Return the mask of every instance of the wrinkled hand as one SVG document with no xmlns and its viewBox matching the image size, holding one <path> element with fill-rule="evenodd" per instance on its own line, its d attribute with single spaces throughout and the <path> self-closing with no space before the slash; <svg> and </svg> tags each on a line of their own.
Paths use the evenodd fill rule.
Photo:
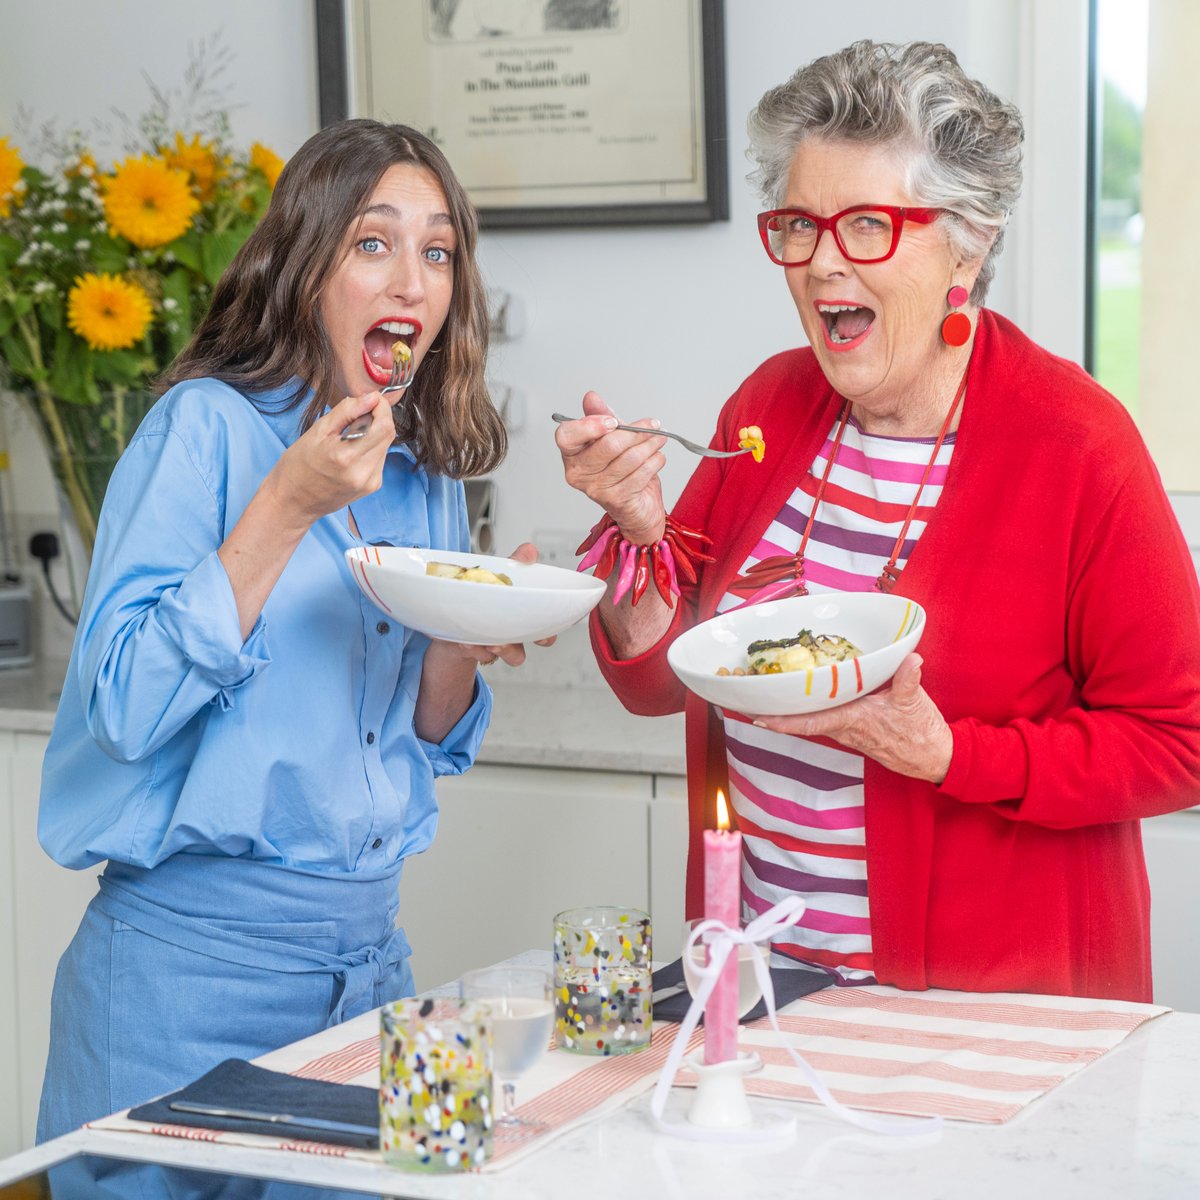
<svg viewBox="0 0 1200 1200">
<path fill-rule="evenodd" d="M 661 451 L 667 439 L 615 430 L 616 416 L 597 393 L 590 391 L 583 397 L 583 417 L 559 425 L 554 438 L 562 456 L 566 482 L 604 508 L 619 524 L 624 535 L 634 542 L 649 543 L 661 539 L 666 522 L 659 474 L 666 461 Z M 645 418 L 635 424 L 653 430 L 659 423 Z"/>
<path fill-rule="evenodd" d="M 902 661 L 889 687 L 840 707 L 807 715 L 756 718 L 753 724 L 778 732 L 811 737 L 825 737 L 861 753 L 900 774 L 941 784 L 949 768 L 953 747 L 951 729 L 921 684 L 922 657 L 913 652 Z"/>
<path fill-rule="evenodd" d="M 526 658 L 526 651 L 523 643 L 489 646 L 450 642 L 432 641 L 428 653 L 438 653 L 455 657 L 472 659 L 481 666 L 488 666 L 500 659 L 513 668 L 522 665 Z M 527 542 L 520 545 L 509 557 L 517 561 L 529 563 L 537 562 L 539 555 L 536 546 Z M 555 636 L 537 641 L 536 645 L 549 646 L 556 641 Z"/>
<path fill-rule="evenodd" d="M 284 452 L 268 477 L 283 503 L 309 524 L 377 490 L 381 485 L 386 454 L 395 437 L 391 406 L 378 391 L 355 397 L 347 397 L 320 418 Z M 358 417 L 368 413 L 372 416 L 371 425 L 362 438 L 343 442 L 340 436 L 343 429 Z"/>
</svg>

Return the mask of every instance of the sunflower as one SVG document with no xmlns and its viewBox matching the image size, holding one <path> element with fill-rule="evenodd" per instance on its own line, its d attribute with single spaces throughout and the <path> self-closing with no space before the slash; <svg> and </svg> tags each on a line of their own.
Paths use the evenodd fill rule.
<svg viewBox="0 0 1200 1200">
<path fill-rule="evenodd" d="M 92 350 L 107 351 L 129 348 L 142 338 L 152 318 L 152 306 L 149 296 L 141 286 L 114 275 L 89 273 L 77 278 L 68 296 L 68 323 L 71 329 L 85 340 Z"/>
<path fill-rule="evenodd" d="M 189 174 L 193 188 L 202 202 L 210 201 L 215 194 L 217 180 L 222 173 L 223 163 L 212 144 L 201 142 L 199 134 L 194 135 L 190 142 L 185 141 L 183 133 L 176 132 L 174 148 L 162 147 L 163 157 L 170 167 L 185 171 Z"/>
<path fill-rule="evenodd" d="M 266 146 L 258 142 L 254 142 L 251 147 L 249 159 L 250 166 L 259 170 L 263 173 L 267 180 L 269 187 L 273 189 L 284 166 L 283 160 Z"/>
<path fill-rule="evenodd" d="M 25 165 L 17 148 L 11 145 L 6 137 L 0 137 L 0 218 L 7 217 L 11 211 L 12 202 L 21 178 L 21 173 Z"/>
<path fill-rule="evenodd" d="M 175 240 L 187 231 L 200 204 L 191 191 L 187 174 L 170 166 L 161 159 L 143 155 L 136 158 L 127 158 L 105 182 L 104 206 L 108 221 L 114 232 L 141 248 L 160 246 Z"/>
</svg>

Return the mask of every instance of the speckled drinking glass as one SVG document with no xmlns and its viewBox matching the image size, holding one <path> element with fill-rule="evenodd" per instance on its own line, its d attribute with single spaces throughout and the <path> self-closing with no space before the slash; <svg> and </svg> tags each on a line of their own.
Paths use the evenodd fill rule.
<svg viewBox="0 0 1200 1200">
<path fill-rule="evenodd" d="M 447 1172 L 479 1168 L 491 1154 L 493 1121 L 492 1096 L 492 1013 L 485 1003 L 439 998 L 401 1000 L 385 1006 L 381 1012 L 380 1146 L 383 1160 L 390 1165 L 416 1171 Z"/>
<path fill-rule="evenodd" d="M 554 977 L 557 1043 L 576 1054 L 613 1055 L 641 1050 L 650 1043 L 652 1010 L 651 953 L 651 925 L 649 915 L 638 909 L 610 906 L 568 909 L 554 918 Z"/>
</svg>

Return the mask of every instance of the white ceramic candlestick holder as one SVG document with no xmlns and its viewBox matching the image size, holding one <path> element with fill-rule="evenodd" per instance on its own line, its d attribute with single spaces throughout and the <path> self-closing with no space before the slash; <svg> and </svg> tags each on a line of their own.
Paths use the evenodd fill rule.
<svg viewBox="0 0 1200 1200">
<path fill-rule="evenodd" d="M 796 1125 L 793 1117 L 756 1119 L 747 1101 L 744 1077 L 763 1067 L 759 1055 L 739 1052 L 729 1061 L 707 1064 L 699 1054 L 684 1059 L 685 1050 L 695 1030 L 730 950 L 744 942 L 769 945 L 772 937 L 795 924 L 804 911 L 804 901 L 789 896 L 742 929 L 706 919 L 693 926 L 684 949 L 685 972 L 692 949 L 704 935 L 715 929 L 723 935 L 726 945 L 719 939 L 709 943 L 717 948 L 704 966 L 695 965 L 696 982 L 688 982 L 694 998 L 679 1028 L 651 1099 L 650 1114 L 659 1130 L 681 1139 L 707 1142 L 760 1143 L 787 1141 L 794 1137 Z M 696 1084 L 686 1122 L 667 1121 L 663 1114 L 677 1071 L 684 1065 L 694 1073 Z M 749 957 L 773 1022 L 773 998 L 769 974 L 760 954 Z"/>
<path fill-rule="evenodd" d="M 690 1056 L 685 1062 L 697 1079 L 697 1084 L 688 1113 L 688 1119 L 692 1124 L 711 1129 L 738 1129 L 753 1126 L 753 1118 L 747 1099 L 744 1083 L 745 1076 L 762 1069 L 762 1062 L 758 1055 L 739 1052 L 736 1058 L 713 1064 L 705 1063 L 701 1054 Z"/>
</svg>

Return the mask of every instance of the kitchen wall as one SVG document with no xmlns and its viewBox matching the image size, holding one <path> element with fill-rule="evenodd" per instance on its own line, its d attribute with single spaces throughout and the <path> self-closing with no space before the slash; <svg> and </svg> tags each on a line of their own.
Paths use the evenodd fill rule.
<svg viewBox="0 0 1200 1200">
<path fill-rule="evenodd" d="M 1025 83 L 1019 58 L 1023 3 L 961 3 L 950 0 L 912 3 L 866 0 L 850 9 L 784 0 L 726 0 L 726 30 L 730 196 L 730 221 L 701 227 L 498 232 L 485 239 L 483 261 L 489 280 L 525 300 L 528 322 L 526 337 L 495 348 L 494 374 L 526 391 L 526 419 L 499 477 L 499 545 L 545 530 L 586 531 L 598 514 L 584 497 L 565 488 L 548 418 L 551 411 L 578 412 L 583 392 L 593 387 L 625 418 L 660 417 L 664 426 L 707 441 L 719 408 L 746 375 L 767 356 L 805 341 L 782 273 L 762 252 L 754 217 L 763 206 L 747 182 L 745 118 L 766 89 L 786 79 L 800 64 L 863 36 L 884 40 L 939 39 L 954 47 L 966 69 L 1006 97 L 1016 98 Z M 1020 246 L 1009 245 L 1000 265 L 990 302 L 1019 320 Z M 694 458 L 668 448 L 663 491 L 674 498 L 694 467 Z M 1080 354 L 1068 326 L 1048 329 L 1064 353 Z"/>
<path fill-rule="evenodd" d="M 943 40 L 956 49 L 966 69 L 1030 113 L 1025 194 L 1009 235 L 990 301 L 1054 350 L 1078 359 L 1082 345 L 1082 247 L 1070 233 L 1082 227 L 1083 126 L 1078 100 L 1085 61 L 1085 0 L 1035 4 L 1030 0 L 860 0 L 850 9 L 798 0 L 725 0 L 731 220 L 703 226 L 493 232 L 484 236 L 480 255 L 488 282 L 517 296 L 526 315 L 522 336 L 494 347 L 491 366 L 494 381 L 519 390 L 511 456 L 497 474 L 496 546 L 502 551 L 535 534 L 552 553 L 574 545 L 598 515 L 586 500 L 563 485 L 549 413 L 576 410 L 585 389 L 596 388 L 627 418 L 656 415 L 667 425 L 705 441 L 721 403 L 760 360 L 803 339 L 781 271 L 763 256 L 753 220 L 760 202 L 745 182 L 745 117 L 765 89 L 785 79 L 799 64 L 857 38 Z M 203 5 L 144 0 L 39 0 L 35 17 L 26 0 L 0 0 L 0 135 L 11 135 L 18 104 L 42 119 L 87 124 L 117 108 L 136 115 L 146 102 L 145 72 L 162 88 L 179 84 L 190 46 L 219 32 L 234 55 L 224 75 L 238 141 L 263 140 L 286 157 L 317 127 L 313 10 L 310 0 L 207 0 Z M 31 530 L 56 521 L 54 493 L 31 432 L 9 421 L 13 468 L 0 482 L 19 552 Z M 663 487 L 671 498 L 680 490 L 694 461 L 678 448 L 669 452 Z M 70 629 L 51 611 L 45 613 L 45 643 L 65 645 Z M 120 148 L 119 123 L 108 121 L 112 148 Z M 62 563 L 54 568 L 65 589 L 73 583 Z"/>
</svg>

